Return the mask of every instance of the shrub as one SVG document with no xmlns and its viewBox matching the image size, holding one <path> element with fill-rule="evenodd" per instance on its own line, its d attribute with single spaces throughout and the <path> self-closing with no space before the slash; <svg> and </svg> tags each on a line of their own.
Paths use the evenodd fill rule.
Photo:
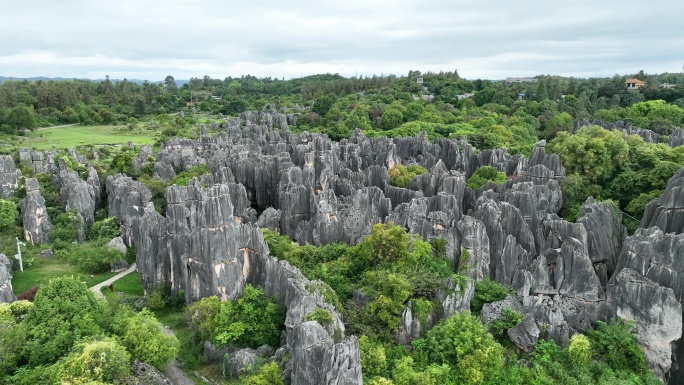
<svg viewBox="0 0 684 385">
<path fill-rule="evenodd" d="M 66 249 L 58 251 L 57 256 L 66 255 L 69 263 L 77 266 L 83 271 L 90 274 L 97 274 L 110 271 L 112 261 L 123 258 L 119 251 L 110 249 L 92 242 L 84 243 L 70 244 Z"/>
<path fill-rule="evenodd" d="M 589 363 L 591 358 L 591 343 L 588 337 L 581 334 L 577 334 L 572 337 L 570 341 L 570 345 L 568 349 L 569 356 L 572 361 L 575 365 L 585 365 Z"/>
<path fill-rule="evenodd" d="M 0 199 L 0 229 L 6 229 L 11 227 L 15 225 L 16 219 L 18 215 L 16 204 L 13 202 L 8 200 Z"/>
<path fill-rule="evenodd" d="M 174 334 L 167 335 L 164 331 L 162 326 L 148 310 L 144 309 L 129 319 L 127 326 L 122 338 L 122 342 L 133 357 L 154 366 L 159 369 L 162 370 L 170 360 L 176 357 L 179 351 L 180 343 Z"/>
<path fill-rule="evenodd" d="M 473 190 L 478 190 L 485 185 L 489 181 L 499 184 L 506 182 L 508 178 L 505 173 L 499 172 L 496 168 L 489 166 L 482 166 L 476 170 L 474 174 L 468 179 L 466 185 Z"/>
<path fill-rule="evenodd" d="M 202 341 L 211 340 L 214 332 L 216 328 L 215 319 L 221 307 L 221 304 L 216 296 L 209 297 L 206 297 L 199 301 L 195 302 L 186 309 L 189 327 L 199 336 Z"/>
<path fill-rule="evenodd" d="M 304 316 L 302 320 L 305 322 L 308 321 L 315 321 L 324 326 L 332 324 L 334 321 L 332 314 L 328 309 L 322 309 L 317 307 L 314 311 Z"/>
<path fill-rule="evenodd" d="M 111 383 L 124 383 L 131 371 L 130 360 L 130 354 L 115 340 L 111 338 L 102 338 L 104 339 L 87 342 L 83 342 L 77 345 L 74 352 L 67 357 L 64 363 L 62 373 L 62 378 L 75 378 L 86 382 L 91 381 L 95 381 Z"/>
<path fill-rule="evenodd" d="M 632 323 L 619 319 L 617 321 L 614 319 L 607 323 L 600 321 L 598 323 L 598 328 L 588 333 L 589 340 L 593 351 L 597 354 L 615 371 L 631 371 L 640 374 L 644 374 L 649 373 L 649 369 L 646 363 L 643 353 L 637 344 L 635 335 L 632 332 Z"/>
<path fill-rule="evenodd" d="M 407 167 L 401 165 L 397 165 L 388 171 L 390 179 L 390 184 L 397 187 L 401 187 L 405 188 L 408 184 L 415 176 L 423 174 L 427 172 L 426 169 L 418 165 L 411 165 Z"/>
<path fill-rule="evenodd" d="M 475 282 L 475 291 L 473 299 L 471 301 L 471 310 L 477 314 L 481 311 L 484 304 L 499 301 L 505 299 L 511 292 L 511 290 L 492 280 L 485 278 L 484 280 Z"/>
<path fill-rule="evenodd" d="M 280 335 L 280 330 L 284 321 L 284 316 L 276 304 L 264 295 L 263 289 L 255 288 L 250 285 L 246 285 L 242 298 L 232 301 L 222 302 L 219 312 L 216 317 L 216 327 L 214 331 L 214 342 L 218 345 L 234 344 L 240 347 L 251 347 L 255 348 L 266 343 L 272 346 L 277 346 Z"/>
<path fill-rule="evenodd" d="M 492 323 L 491 327 L 495 335 L 501 335 L 509 329 L 521 323 L 524 317 L 523 315 L 509 308 L 504 308 L 502 311 L 502 317 L 496 320 Z"/>
</svg>

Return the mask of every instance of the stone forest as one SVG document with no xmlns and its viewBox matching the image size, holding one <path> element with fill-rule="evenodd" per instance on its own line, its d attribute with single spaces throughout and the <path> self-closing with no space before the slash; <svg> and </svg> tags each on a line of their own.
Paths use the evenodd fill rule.
<svg viewBox="0 0 684 385">
<path fill-rule="evenodd" d="M 497 93 L 516 95 L 524 84 L 473 84 L 450 74 L 427 74 L 414 91 L 415 74 L 351 91 L 328 90 L 295 103 L 244 101 L 245 111 L 211 111 L 215 98 L 204 106 L 183 106 L 181 114 L 146 114 L 122 123 L 124 131 L 168 127 L 155 143 L 139 144 L 134 134 L 127 143 L 44 148 L 8 141 L 0 161 L 0 226 L 4 227 L 0 266 L 0 377 L 6 384 L 291 384 L 296 385 L 407 384 L 678 384 L 684 382 L 684 342 L 682 338 L 684 287 L 684 138 L 681 107 L 672 102 L 643 100 L 602 108 L 570 106 L 583 97 L 581 90 L 565 92 L 563 101 L 497 99 Z M 447 99 L 445 90 L 459 84 L 487 97 Z M 679 116 L 654 119 L 653 110 L 671 107 Z M 395 126 L 387 126 L 394 112 L 403 112 Z M 646 108 L 641 121 L 633 114 Z M 548 86 L 559 79 L 541 78 Z M 155 92 L 171 92 L 162 85 Z"/>
</svg>

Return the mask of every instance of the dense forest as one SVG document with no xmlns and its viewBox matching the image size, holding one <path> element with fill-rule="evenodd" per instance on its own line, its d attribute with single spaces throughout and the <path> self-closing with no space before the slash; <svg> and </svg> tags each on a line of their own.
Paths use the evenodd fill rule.
<svg viewBox="0 0 684 385">
<path fill-rule="evenodd" d="M 480 384 L 658 384 L 672 374 L 655 372 L 630 322 L 614 318 L 596 321 L 588 330 L 555 342 L 552 331 L 538 330 L 544 338 L 524 348 L 510 336 L 529 320 L 522 308 L 502 307 L 492 319 L 492 304 L 509 302 L 520 289 L 490 274 L 474 273 L 472 250 L 463 243 L 455 249 L 446 237 L 427 237 L 382 217 L 354 242 L 323 242 L 284 220 L 269 222 L 273 203 L 303 205 L 306 199 L 292 198 L 306 184 L 305 167 L 319 168 L 330 140 L 344 148 L 363 143 L 379 146 L 406 138 L 424 146 L 451 139 L 460 155 L 472 150 L 475 156 L 492 149 L 492 157 L 531 159 L 535 150 L 559 158 L 565 174 L 555 180 L 563 193 L 556 220 L 575 225 L 587 219 L 594 200 L 600 202 L 616 231 L 616 245 L 637 232 L 648 204 L 673 188 L 674 177 L 684 164 L 684 74 L 635 74 L 605 78 L 579 79 L 544 75 L 518 81 L 467 80 L 455 72 L 425 73 L 410 71 L 408 75 L 349 78 L 328 74 L 288 80 L 247 76 L 226 79 L 194 78 L 180 87 L 170 75 L 160 84 L 105 80 L 7 81 L 0 84 L 0 130 L 3 174 L 18 174 L 17 187 L 0 200 L 0 252 L 16 253 L 16 237 L 26 240 L 22 273 L 13 260 L 15 302 L 0 305 L 0 384 L 90 384 L 157 383 L 140 373 L 156 373 L 177 357 L 180 367 L 201 384 L 200 373 L 219 384 L 264 384 L 299 383 L 295 331 L 309 320 L 320 323 L 334 346 L 357 346 L 364 383 L 377 385 Z M 262 249 L 288 269 L 296 269 L 307 302 L 317 303 L 292 325 L 292 310 L 272 294 L 274 289 L 255 287 L 261 277 L 243 278 L 239 298 L 221 298 L 147 273 L 153 263 L 162 266 L 162 248 L 149 239 L 169 239 L 168 254 L 183 241 L 171 241 L 200 209 L 187 202 L 210 202 L 223 193 L 230 195 L 229 208 L 213 214 L 205 207 L 207 222 L 225 214 L 236 238 L 251 234 L 240 254 Z M 154 145 L 96 145 L 40 151 L 20 150 L 38 128 L 71 124 L 121 127 L 123 133 L 144 129 L 156 133 Z M 417 158 L 389 165 L 372 181 L 379 167 L 366 165 L 346 174 L 366 195 L 373 184 L 382 183 L 420 202 L 429 179 L 436 180 L 443 163 L 428 166 L 427 150 Z M 525 159 L 519 171 L 484 164 L 467 171 L 454 224 L 466 216 L 465 207 L 510 189 L 517 179 L 530 182 Z M 142 278 L 122 286 L 125 294 L 107 293 L 100 299 L 87 288 L 112 276 L 110 267 L 137 262 Z M 236 150 L 259 148 L 273 158 L 287 152 L 301 170 L 274 173 L 272 182 L 259 182 L 254 175 L 268 167 Z M 338 199 L 348 209 L 363 199 L 346 191 L 340 183 L 313 187 L 316 202 Z M 467 309 L 445 317 L 444 296 L 463 295 L 470 290 Z M 416 335 L 400 339 L 408 308 L 420 326 Z M 627 89 L 628 77 L 646 82 L 639 89 Z M 395 201 L 387 218 L 402 218 Z M 275 262 L 265 262 L 258 268 L 269 272 Z M 244 229 L 258 223 L 259 236 Z M 220 353 L 218 359 L 207 353 L 207 345 Z M 123 248 L 120 254 L 111 241 L 118 238 Z M 85 198 L 73 198 L 84 184 Z M 270 117 L 282 115 L 281 129 Z M 224 144 L 227 148 L 225 158 L 216 155 Z M 383 147 L 368 149 L 381 158 Z M 202 243 L 187 234 L 187 244 Z M 265 121 L 249 120 L 262 112 Z M 317 168 L 310 178 L 323 178 Z M 40 256 L 49 248 L 51 259 Z"/>
</svg>

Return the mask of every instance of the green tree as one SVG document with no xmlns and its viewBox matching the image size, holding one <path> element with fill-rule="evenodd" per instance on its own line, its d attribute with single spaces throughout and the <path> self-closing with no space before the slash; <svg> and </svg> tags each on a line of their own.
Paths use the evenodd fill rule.
<svg viewBox="0 0 684 385">
<path fill-rule="evenodd" d="M 14 202 L 2 199 L 0 199 L 0 229 L 5 229 L 14 226 L 18 214 L 16 206 Z"/>
<path fill-rule="evenodd" d="M 613 178 L 619 166 L 627 160 L 629 151 L 624 135 L 618 131 L 610 131 L 594 126 L 589 128 L 585 127 L 581 129 L 574 135 L 561 131 L 556 138 L 551 141 L 547 147 L 548 151 L 559 155 L 566 170 L 570 174 L 574 173 L 585 176 L 590 183 L 600 184 Z"/>
<path fill-rule="evenodd" d="M 172 75 L 167 75 L 164 81 L 164 85 L 167 91 L 168 92 L 172 94 L 176 94 L 178 90 L 178 88 L 174 78 Z"/>
<path fill-rule="evenodd" d="M 152 313 L 145 309 L 130 318 L 122 338 L 122 343 L 131 354 L 132 356 L 161 370 L 165 367 L 167 363 L 178 355 L 180 344 L 175 335 L 168 335 L 164 332 L 164 328 L 157 320 Z"/>
<path fill-rule="evenodd" d="M 542 135 L 548 140 L 556 136 L 558 132 L 563 131 L 567 132 L 572 130 L 573 126 L 573 119 L 571 115 L 565 112 L 562 112 L 557 114 L 552 118 L 545 123 L 545 129 Z"/>
<path fill-rule="evenodd" d="M 33 109 L 25 106 L 21 105 L 15 107 L 10 111 L 5 120 L 11 127 L 18 131 L 35 128 L 37 126 L 35 114 Z"/>
<path fill-rule="evenodd" d="M 403 122 L 404 118 L 402 112 L 395 108 L 390 108 L 383 113 L 380 122 L 380 128 L 383 130 L 388 131 L 400 126 Z"/>
<path fill-rule="evenodd" d="M 98 334 L 102 331 L 101 326 L 103 322 L 101 303 L 95 298 L 93 293 L 78 279 L 69 277 L 54 278 L 46 285 L 41 288 L 36 295 L 34 305 L 28 313 L 24 322 L 28 331 L 28 338 L 25 348 L 25 353 L 28 358 L 29 364 L 33 366 L 55 362 L 60 357 L 67 353 L 79 338 Z"/>
<path fill-rule="evenodd" d="M 75 346 L 74 351 L 66 359 L 64 363 L 61 376 L 63 380 L 72 381 L 76 382 L 81 381 L 85 382 L 94 381 L 119 384 L 125 382 L 131 372 L 130 355 L 115 339 L 106 337 L 104 338 L 80 343 Z"/>
<path fill-rule="evenodd" d="M 333 95 L 325 95 L 315 99 L 314 104 L 311 110 L 316 113 L 322 117 L 326 115 L 330 110 L 335 103 L 336 99 Z"/>
<path fill-rule="evenodd" d="M 215 319 L 214 342 L 219 345 L 234 344 L 241 347 L 257 347 L 263 344 L 268 344 L 275 347 L 279 340 L 281 327 L 284 321 L 284 316 L 276 304 L 264 295 L 263 289 L 255 288 L 250 285 L 246 285 L 242 297 L 234 301 L 226 301 L 221 303 L 221 307 Z"/>
<path fill-rule="evenodd" d="M 401 187 L 405 188 L 408 184 L 415 176 L 424 174 L 428 170 L 418 165 L 410 165 L 408 168 L 400 164 L 392 168 L 388 172 L 390 179 L 390 184 L 397 187 Z"/>
<path fill-rule="evenodd" d="M 485 185 L 489 181 L 499 184 L 505 183 L 508 179 L 505 173 L 499 171 L 495 167 L 487 166 L 483 166 L 478 168 L 468 180 L 466 185 L 473 190 L 478 190 Z"/>
<path fill-rule="evenodd" d="M 482 324 L 479 319 L 465 312 L 461 312 L 434 327 L 427 335 L 427 350 L 432 362 L 442 363 L 454 366 L 457 370 L 459 378 L 467 384 L 480 384 L 489 376 L 501 369 L 503 365 L 503 347 L 495 341 L 493 337 Z"/>
</svg>

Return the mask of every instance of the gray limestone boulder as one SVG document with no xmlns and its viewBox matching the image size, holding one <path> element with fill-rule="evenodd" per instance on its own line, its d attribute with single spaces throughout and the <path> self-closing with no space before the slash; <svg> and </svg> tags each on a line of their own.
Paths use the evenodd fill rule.
<svg viewBox="0 0 684 385">
<path fill-rule="evenodd" d="M 246 348 L 248 349 L 242 349 L 226 355 L 224 359 L 223 370 L 223 374 L 225 378 L 237 379 L 242 376 L 250 374 L 256 371 L 259 355 L 257 351 L 252 349 Z"/>
<path fill-rule="evenodd" d="M 133 380 L 136 385 L 173 385 L 171 381 L 162 373 L 155 368 L 145 363 L 135 359 L 132 365 L 133 371 Z"/>
<path fill-rule="evenodd" d="M 648 229 L 637 229 L 634 235 L 625 239 L 622 250 L 618 258 L 616 273 L 618 273 L 623 269 L 628 268 L 636 271 L 641 275 L 662 286 L 672 289 L 678 301 L 684 301 L 684 234 L 665 233 L 657 227 L 652 227 Z"/>
<path fill-rule="evenodd" d="M 675 147 L 679 146 L 684 145 L 684 129 L 678 127 L 673 133 L 669 136 L 668 141 L 669 146 L 674 148 Z"/>
<path fill-rule="evenodd" d="M 121 237 L 115 237 L 104 246 L 108 249 L 117 251 L 122 257 L 110 262 L 110 272 L 119 272 L 126 269 L 130 266 L 125 259 L 127 251 L 127 247 Z"/>
<path fill-rule="evenodd" d="M 647 228 L 656 226 L 665 232 L 679 234 L 684 232 L 684 168 L 682 168 L 670 178 L 664 191 L 660 197 L 650 202 L 646 207 L 641 222 L 641 228 Z"/>
<path fill-rule="evenodd" d="M 0 254 L 0 303 L 10 303 L 15 301 L 16 297 L 13 292 L 11 280 L 12 278 L 12 263 L 4 254 Z"/>
<path fill-rule="evenodd" d="M 270 207 L 265 210 L 262 213 L 259 217 L 257 222 L 257 226 L 261 228 L 266 228 L 272 231 L 280 231 L 279 225 L 280 221 L 281 211 Z"/>
<path fill-rule="evenodd" d="M 555 287 L 561 295 L 572 298 L 575 298 L 587 302 L 594 302 L 605 299 L 605 293 L 600 281 L 593 267 L 592 262 L 587 253 L 586 246 L 575 239 L 571 238 L 563 243 L 560 254 L 555 267 Z"/>
<path fill-rule="evenodd" d="M 24 236 L 25 240 L 31 242 L 32 245 L 36 244 L 49 242 L 49 235 L 53 227 L 50 221 L 45 204 L 45 201 L 40 192 L 38 181 L 34 178 L 27 178 L 25 181 L 26 196 L 21 202 L 20 206 L 24 232 Z"/>
<path fill-rule="evenodd" d="M 484 304 L 480 313 L 480 318 L 483 324 L 490 324 L 502 318 L 504 314 L 504 309 L 509 309 L 518 313 L 525 313 L 522 305 L 516 297 L 508 296 L 503 300 Z"/>
<path fill-rule="evenodd" d="M 461 248 L 468 251 L 468 258 L 460 257 L 459 270 L 469 277 L 474 280 L 481 280 L 490 276 L 490 244 L 486 229 L 484 224 L 475 218 L 468 216 L 464 216 L 462 220 L 458 222 L 457 227 L 461 235 Z"/>
<path fill-rule="evenodd" d="M 539 339 L 541 333 L 533 316 L 528 314 L 523 319 L 521 323 L 507 330 L 509 338 L 517 347 L 524 351 L 529 353 L 533 350 Z"/>
<path fill-rule="evenodd" d="M 337 344 L 329 337 L 327 333 L 317 322 L 309 321 L 296 326 L 292 333 L 288 333 L 288 344 L 291 348 L 291 361 L 293 365 L 291 383 L 299 385 L 354 385 L 362 383 L 362 378 L 358 345 L 355 337 L 350 337 Z"/>
<path fill-rule="evenodd" d="M 65 211 L 75 210 L 82 217 L 85 224 L 90 225 L 94 224 L 94 214 L 96 205 L 95 196 L 95 191 L 92 185 L 83 180 L 74 172 L 68 172 L 61 175 L 61 180 L 60 199 Z"/>
<path fill-rule="evenodd" d="M 166 163 L 160 162 L 155 162 L 154 167 L 154 173 L 153 177 L 167 182 L 172 181 L 176 177 L 176 173 L 171 165 Z"/>
<path fill-rule="evenodd" d="M 474 280 L 465 277 L 462 281 L 455 281 L 451 276 L 447 281 L 446 287 L 438 291 L 437 296 L 438 301 L 441 303 L 444 313 L 444 319 L 448 318 L 462 311 L 470 311 L 470 303 L 474 295 Z"/>
<path fill-rule="evenodd" d="M 12 156 L 8 155 L 0 155 L 0 198 L 8 198 L 13 195 L 18 187 L 17 170 Z"/>
<path fill-rule="evenodd" d="M 625 267 L 611 279 L 608 288 L 608 300 L 616 316 L 628 321 L 633 321 L 637 341 L 645 355 L 648 365 L 658 377 L 663 378 L 670 369 L 672 362 L 672 343 L 680 338 L 682 334 L 682 306 L 676 298 L 672 289 L 662 286 L 643 276 L 634 270 Z"/>
</svg>

